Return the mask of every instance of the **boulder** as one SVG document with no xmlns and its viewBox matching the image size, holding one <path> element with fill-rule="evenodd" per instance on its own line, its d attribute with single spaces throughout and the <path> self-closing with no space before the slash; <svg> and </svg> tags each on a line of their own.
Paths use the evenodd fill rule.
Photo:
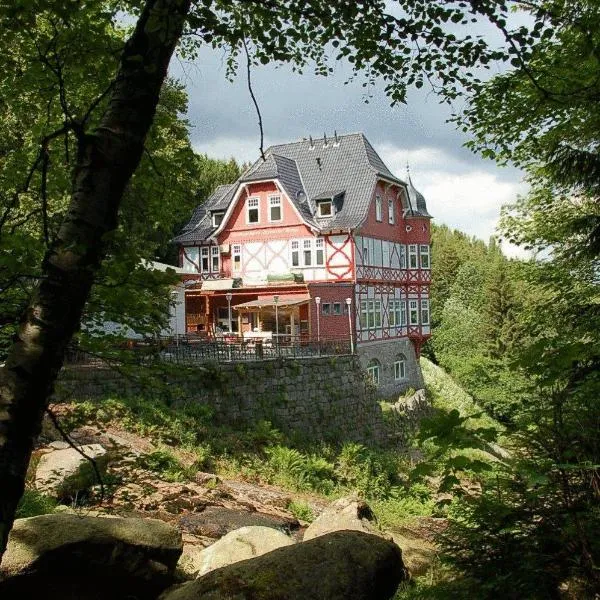
<svg viewBox="0 0 600 600">
<path fill-rule="evenodd" d="M 400 582 L 407 579 L 407 572 L 403 564 L 400 549 L 393 543 L 376 536 L 355 531 L 341 531 L 325 535 L 310 541 L 283 547 L 253 559 L 242 561 L 210 572 L 194 581 L 170 588 L 161 595 L 159 600 L 263 600 L 387 600 L 392 598 Z"/>
<path fill-rule="evenodd" d="M 215 569 L 244 560 L 256 557 L 281 547 L 293 545 L 294 541 L 284 533 L 276 529 L 262 526 L 248 526 L 232 531 L 213 544 L 197 552 L 186 553 L 186 559 L 180 561 L 179 566 L 181 570 L 187 574 L 193 574 L 201 576 Z"/>
<path fill-rule="evenodd" d="M 103 518 L 60 513 L 16 520 L 11 534 L 0 572 L 0 596 L 3 600 L 38 597 L 40 590 L 44 590 L 44 598 L 113 599 L 131 597 L 152 599 L 173 582 L 173 574 L 182 549 L 181 535 L 177 530 L 161 521 L 149 519 L 121 518 Z"/>
<path fill-rule="evenodd" d="M 324 510 L 321 514 L 306 530 L 304 534 L 303 540 L 307 541 L 322 535 L 336 531 L 345 530 L 353 530 L 380 536 L 385 537 L 383 533 L 377 529 L 375 517 L 367 503 L 355 496 L 349 496 L 337 500 Z"/>
<path fill-rule="evenodd" d="M 69 447 L 54 450 L 41 456 L 37 465 L 35 476 L 35 486 L 37 490 L 43 493 L 60 499 L 74 496 L 79 492 L 86 490 L 98 483 L 93 467 L 88 460 L 73 448 Z M 104 447 L 98 444 L 77 446 L 87 456 L 95 460 L 100 470 L 104 470 L 107 462 L 106 451 Z"/>
</svg>

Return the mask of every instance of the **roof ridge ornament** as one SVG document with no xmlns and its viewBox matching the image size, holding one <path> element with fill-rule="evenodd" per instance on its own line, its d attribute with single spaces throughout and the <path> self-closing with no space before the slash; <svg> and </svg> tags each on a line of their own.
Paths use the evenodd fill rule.
<svg viewBox="0 0 600 600">
<path fill-rule="evenodd" d="M 328 142 L 327 137 L 325 131 L 324 133 L 324 141 L 323 148 L 327 148 L 328 146 Z"/>
<path fill-rule="evenodd" d="M 315 146 L 313 140 L 312 135 L 309 135 L 309 150 L 313 150 Z"/>
</svg>

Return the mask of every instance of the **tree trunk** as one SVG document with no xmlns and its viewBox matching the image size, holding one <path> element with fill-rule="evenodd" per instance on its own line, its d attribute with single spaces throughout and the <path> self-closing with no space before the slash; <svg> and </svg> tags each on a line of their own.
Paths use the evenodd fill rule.
<svg viewBox="0 0 600 600">
<path fill-rule="evenodd" d="M 70 206 L 56 239 L 43 260 L 43 279 L 21 319 L 20 329 L 10 350 L 5 366 L 0 369 L 0 562 L 5 549 L 17 506 L 24 490 L 24 482 L 33 446 L 41 427 L 42 418 L 63 360 L 65 349 L 78 327 L 94 278 L 103 258 L 105 236 L 116 228 L 118 212 L 124 189 L 141 159 L 144 141 L 153 120 L 160 91 L 173 51 L 180 38 L 191 0 L 147 0 L 135 29 L 125 47 L 106 110 L 99 125 L 93 132 L 80 135 Z"/>
</svg>

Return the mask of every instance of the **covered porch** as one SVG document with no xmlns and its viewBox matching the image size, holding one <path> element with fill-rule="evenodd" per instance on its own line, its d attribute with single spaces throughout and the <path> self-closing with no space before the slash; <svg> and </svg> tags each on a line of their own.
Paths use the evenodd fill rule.
<svg viewBox="0 0 600 600">
<path fill-rule="evenodd" d="M 252 288 L 234 287 L 233 280 L 208 281 L 188 286 L 185 292 L 185 335 L 209 339 L 233 338 L 245 340 L 258 340 L 269 341 L 276 340 L 280 342 L 303 339 L 309 340 L 311 335 L 310 312 L 309 307 L 311 300 L 307 287 L 303 285 L 271 286 L 260 288 Z"/>
</svg>

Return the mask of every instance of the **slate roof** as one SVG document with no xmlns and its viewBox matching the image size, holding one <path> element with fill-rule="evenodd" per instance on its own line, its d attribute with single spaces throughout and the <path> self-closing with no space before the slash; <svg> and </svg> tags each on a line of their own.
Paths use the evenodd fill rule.
<svg viewBox="0 0 600 600">
<path fill-rule="evenodd" d="M 408 214 L 428 216 L 424 197 L 413 187 L 411 180 L 407 183 L 392 174 L 363 134 L 355 133 L 329 139 L 323 138 L 272 146 L 265 151 L 265 159 L 259 158 L 233 185 L 219 186 L 201 207 L 197 208 L 189 222 L 174 240 L 179 243 L 204 240 L 217 229 L 212 226 L 210 211 L 224 210 L 228 207 L 240 184 L 264 180 L 277 179 L 295 207 L 309 225 L 321 231 L 356 229 L 365 219 L 378 177 L 399 184 L 407 189 L 412 209 Z M 316 201 L 332 198 L 336 212 L 332 217 L 322 218 L 317 216 Z"/>
</svg>

